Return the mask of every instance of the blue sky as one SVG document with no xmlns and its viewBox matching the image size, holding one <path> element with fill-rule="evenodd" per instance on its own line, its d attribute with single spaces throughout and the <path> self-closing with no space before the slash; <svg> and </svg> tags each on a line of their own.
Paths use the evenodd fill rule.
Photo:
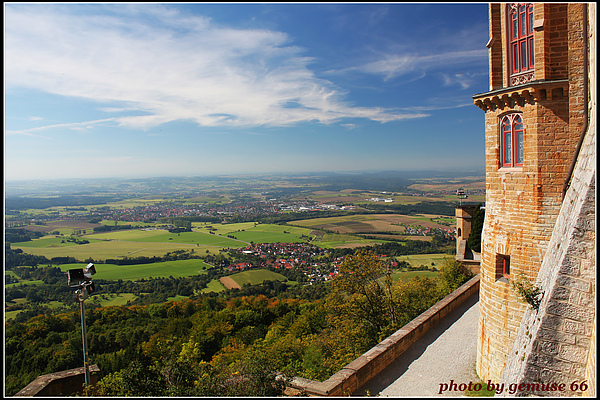
<svg viewBox="0 0 600 400">
<path fill-rule="evenodd" d="M 39 4 L 5 3 L 5 180 L 116 177 L 191 176 L 249 173 L 400 170 L 482 170 L 484 165 L 484 114 L 473 104 L 472 95 L 488 90 L 487 48 L 488 32 L 487 3 L 430 3 L 229 4 L 225 3 Z"/>
</svg>

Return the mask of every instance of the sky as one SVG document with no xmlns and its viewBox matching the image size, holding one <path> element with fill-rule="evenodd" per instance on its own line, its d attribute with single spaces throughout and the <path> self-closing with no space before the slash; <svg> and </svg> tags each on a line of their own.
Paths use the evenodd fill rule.
<svg viewBox="0 0 600 400">
<path fill-rule="evenodd" d="M 472 95 L 488 91 L 488 3 L 97 3 L 4 3 L 4 97 L 4 181 L 39 179 L 226 175 L 239 174 L 425 170 L 484 170 L 484 113 L 473 104 Z"/>
</svg>

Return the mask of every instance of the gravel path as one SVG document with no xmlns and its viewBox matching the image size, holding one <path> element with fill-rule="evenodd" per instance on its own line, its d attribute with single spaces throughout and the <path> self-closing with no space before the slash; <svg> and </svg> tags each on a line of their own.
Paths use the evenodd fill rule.
<svg viewBox="0 0 600 400">
<path fill-rule="evenodd" d="M 398 359 L 354 394 L 358 396 L 403 397 L 429 397 L 448 396 L 459 397 L 464 395 L 459 388 L 461 384 L 467 385 L 478 381 L 475 369 L 479 309 L 478 304 L 478 295 L 477 293 L 448 315 L 436 326 L 429 331 Z M 440 394 L 440 389 L 444 388 L 444 384 L 453 389 L 445 391 Z"/>
</svg>

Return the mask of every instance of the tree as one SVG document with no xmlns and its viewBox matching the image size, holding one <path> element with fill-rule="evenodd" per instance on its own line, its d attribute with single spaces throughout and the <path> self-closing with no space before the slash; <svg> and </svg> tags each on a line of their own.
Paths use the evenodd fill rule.
<svg viewBox="0 0 600 400">
<path fill-rule="evenodd" d="M 432 278 L 416 276 L 407 281 L 401 282 L 394 288 L 394 294 L 398 312 L 397 324 L 388 326 L 387 331 L 382 332 L 379 338 L 379 342 L 434 305 L 439 300 L 443 297 L 439 292 L 436 280 Z"/>
<path fill-rule="evenodd" d="M 449 257 L 444 258 L 442 266 L 438 275 L 438 288 L 441 296 L 443 297 L 455 290 L 473 276 L 473 273 L 464 267 L 462 263 Z"/>
<path fill-rule="evenodd" d="M 151 365 L 151 361 L 142 356 L 137 359 L 133 360 L 127 368 L 123 370 L 122 377 L 122 390 L 130 396 L 160 396 L 164 394 L 166 390 L 166 386 L 159 372 Z"/>
<path fill-rule="evenodd" d="M 481 235 L 483 227 L 485 215 L 485 210 L 482 206 L 482 203 L 479 203 L 474 210 L 472 226 L 471 232 L 467 240 L 467 244 L 470 249 L 476 252 L 481 252 Z"/>
<path fill-rule="evenodd" d="M 340 266 L 338 275 L 333 281 L 334 295 L 339 301 L 337 305 L 338 309 L 352 318 L 371 326 L 378 332 L 391 323 L 396 323 L 397 314 L 392 291 L 391 265 L 369 251 L 360 251 L 353 255 L 347 256 Z"/>
</svg>

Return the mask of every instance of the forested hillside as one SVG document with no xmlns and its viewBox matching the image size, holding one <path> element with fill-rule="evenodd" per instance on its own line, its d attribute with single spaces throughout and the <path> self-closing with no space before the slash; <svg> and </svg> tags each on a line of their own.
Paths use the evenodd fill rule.
<svg viewBox="0 0 600 400">
<path fill-rule="evenodd" d="M 373 253 L 362 251 L 346 258 L 341 266 L 339 275 L 316 300 L 298 298 L 298 292 L 284 291 L 250 295 L 234 291 L 225 296 L 192 295 L 184 300 L 145 305 L 87 308 L 86 315 L 90 362 L 100 367 L 102 380 L 96 386 L 89 388 L 89 395 L 126 396 L 227 396 L 243 395 L 274 396 L 282 393 L 284 382 L 275 379 L 277 373 L 319 380 L 325 379 L 419 314 L 468 279 L 468 274 L 449 258 L 436 279 L 418 278 L 392 285 L 390 265 Z M 5 374 L 6 394 L 13 395 L 39 375 L 82 366 L 80 317 L 77 311 L 58 315 L 40 315 L 23 322 L 6 324 Z"/>
</svg>

